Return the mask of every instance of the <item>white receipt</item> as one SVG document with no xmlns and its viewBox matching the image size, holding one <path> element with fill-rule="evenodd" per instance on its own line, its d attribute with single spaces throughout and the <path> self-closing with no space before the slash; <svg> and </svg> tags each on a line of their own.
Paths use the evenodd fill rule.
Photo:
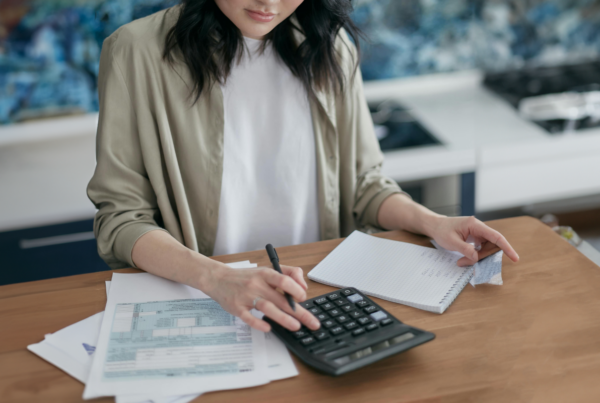
<svg viewBox="0 0 600 403">
<path fill-rule="evenodd" d="M 501 272 L 502 268 L 502 261 L 503 251 L 501 250 L 479 261 L 472 266 L 474 270 L 473 276 L 470 280 L 469 283 L 473 286 L 481 284 L 503 285 L 502 274 Z M 447 251 L 433 240 L 430 241 L 436 249 Z M 465 256 L 457 252 L 449 252 L 460 256 L 461 257 Z"/>
</svg>

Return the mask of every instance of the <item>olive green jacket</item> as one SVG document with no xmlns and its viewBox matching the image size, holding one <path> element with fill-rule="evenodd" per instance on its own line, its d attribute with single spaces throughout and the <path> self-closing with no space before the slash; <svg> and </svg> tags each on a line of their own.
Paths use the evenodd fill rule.
<svg viewBox="0 0 600 403">
<path fill-rule="evenodd" d="M 187 247 L 208 256 L 212 255 L 216 238 L 223 167 L 224 121 L 223 96 L 220 85 L 214 84 L 210 91 L 204 91 L 196 104 L 190 96 L 193 81 L 180 53 L 175 53 L 175 64 L 171 65 L 162 59 L 163 44 L 169 28 L 176 22 L 177 5 L 168 12 L 162 11 L 122 26 L 103 42 L 98 83 L 100 107 L 96 149 L 97 167 L 87 189 L 89 197 L 98 210 L 94 225 L 99 254 L 112 269 L 134 266 L 131 255 L 134 244 L 143 234 L 156 229 L 164 229 Z M 347 235 L 357 228 L 377 225 L 377 212 L 382 201 L 391 194 L 401 191 L 397 184 L 380 173 L 383 157 L 374 133 L 372 122 L 364 96 L 360 72 L 352 76 L 357 50 L 342 31 L 335 43 L 346 77 L 353 77 L 342 94 L 336 96 L 332 92 L 316 91 L 316 98 L 310 102 L 316 144 L 320 237 L 324 240 Z"/>
</svg>

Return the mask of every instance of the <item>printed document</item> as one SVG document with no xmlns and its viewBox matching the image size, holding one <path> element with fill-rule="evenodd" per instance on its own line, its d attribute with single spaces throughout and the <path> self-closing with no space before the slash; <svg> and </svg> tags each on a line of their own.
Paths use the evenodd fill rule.
<svg viewBox="0 0 600 403">
<path fill-rule="evenodd" d="M 99 334 L 104 312 L 101 312 L 47 336 L 42 342 L 30 345 L 28 349 L 85 384 L 88 377 Z M 265 333 L 265 344 L 267 351 L 268 374 L 270 381 L 284 379 L 298 375 L 298 372 L 285 345 L 271 333 Z M 136 395 L 116 396 L 116 403 L 186 403 L 196 398 L 201 394 L 197 393 L 191 395 L 160 397 L 145 397 Z M 256 267 L 256 265 L 244 260 L 244 262 L 229 263 L 229 267 L 243 269 Z M 108 298 L 110 290 L 111 281 L 106 281 L 106 293 Z M 255 314 L 260 317 L 260 311 Z"/>
<path fill-rule="evenodd" d="M 199 290 L 146 273 L 136 274 L 122 274 L 114 273 L 90 375 L 84 393 L 85 400 L 102 396 L 129 395 L 162 396 L 194 394 L 217 390 L 240 388 L 269 383 L 264 335 L 223 310 L 218 304 Z"/>
</svg>

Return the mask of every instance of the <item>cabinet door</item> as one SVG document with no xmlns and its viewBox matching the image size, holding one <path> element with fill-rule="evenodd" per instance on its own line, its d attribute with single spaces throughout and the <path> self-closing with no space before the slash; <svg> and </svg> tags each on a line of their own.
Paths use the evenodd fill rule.
<svg viewBox="0 0 600 403">
<path fill-rule="evenodd" d="M 109 268 L 98 255 L 96 241 L 93 235 L 93 219 L 75 222 L 0 233 L 0 255 L 1 259 L 0 270 L 0 285 L 59 277 L 108 270 Z"/>
</svg>

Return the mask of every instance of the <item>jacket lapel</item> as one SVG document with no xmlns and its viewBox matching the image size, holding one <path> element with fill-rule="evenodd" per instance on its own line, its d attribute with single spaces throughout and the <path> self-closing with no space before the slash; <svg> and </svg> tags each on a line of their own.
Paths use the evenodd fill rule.
<svg viewBox="0 0 600 403">
<path fill-rule="evenodd" d="M 315 94 L 317 106 L 324 114 L 331 125 L 336 129 L 336 113 L 335 109 L 334 96 L 332 95 L 332 91 L 318 90 L 313 85 L 313 93 Z M 295 13 L 290 18 L 292 23 L 296 28 L 294 31 L 294 37 L 297 47 L 306 39 Z"/>
</svg>

